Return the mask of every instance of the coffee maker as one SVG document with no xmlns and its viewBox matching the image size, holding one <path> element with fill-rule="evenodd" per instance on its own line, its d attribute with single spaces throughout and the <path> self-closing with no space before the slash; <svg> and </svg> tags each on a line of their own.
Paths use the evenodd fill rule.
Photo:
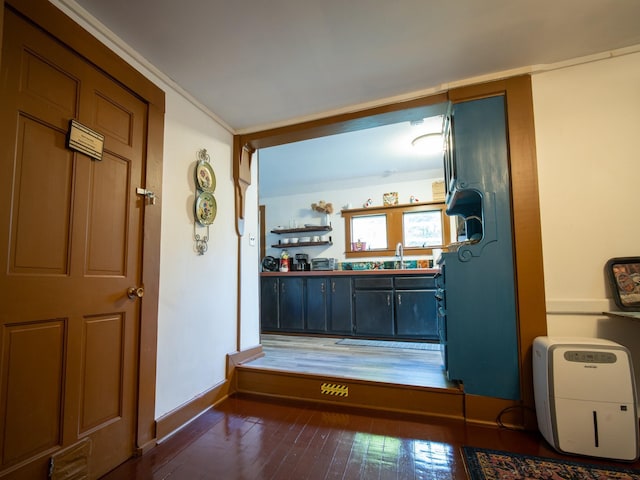
<svg viewBox="0 0 640 480">
<path fill-rule="evenodd" d="M 309 271 L 310 269 L 310 265 L 308 255 L 303 253 L 298 253 L 296 254 L 295 255 L 295 267 L 294 265 L 295 270 L 300 271 Z"/>
</svg>

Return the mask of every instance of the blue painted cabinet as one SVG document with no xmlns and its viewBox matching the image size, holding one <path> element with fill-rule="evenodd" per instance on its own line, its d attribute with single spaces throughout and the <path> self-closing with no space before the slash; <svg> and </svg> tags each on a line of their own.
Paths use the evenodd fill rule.
<svg viewBox="0 0 640 480">
<path fill-rule="evenodd" d="M 347 277 L 329 277 L 328 281 L 330 285 L 329 291 L 330 315 L 329 323 L 330 323 L 329 329 L 331 333 L 352 335 L 353 331 L 353 295 L 351 278 Z"/>
<path fill-rule="evenodd" d="M 296 331 L 304 331 L 305 327 L 304 302 L 305 302 L 304 291 L 304 282 L 302 277 L 281 277 L 279 280 L 279 326 L 281 330 Z"/>
<path fill-rule="evenodd" d="M 504 97 L 498 96 L 455 104 L 452 113 L 452 156 L 445 164 L 447 214 L 459 216 L 465 228 L 467 240 L 441 256 L 441 274 L 436 280 L 436 293 L 438 317 L 438 330 L 445 358 L 445 368 L 450 379 L 462 381 L 466 393 L 508 399 L 518 399 L 520 395 L 516 301 L 511 219 L 511 204 L 506 121 Z"/>
<path fill-rule="evenodd" d="M 329 311 L 327 298 L 329 279 L 325 277 L 312 277 L 306 279 L 306 310 L 307 316 L 306 331 L 315 333 L 326 332 L 327 328 Z"/>
</svg>

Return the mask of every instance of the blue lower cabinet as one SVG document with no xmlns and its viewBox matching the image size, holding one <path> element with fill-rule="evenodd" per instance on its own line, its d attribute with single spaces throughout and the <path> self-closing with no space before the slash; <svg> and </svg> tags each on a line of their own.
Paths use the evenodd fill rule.
<svg viewBox="0 0 640 480">
<path fill-rule="evenodd" d="M 304 301 L 305 303 L 304 288 L 304 282 L 302 277 L 280 277 L 279 314 L 279 326 L 281 330 L 290 331 L 303 331 L 305 328 Z"/>
<path fill-rule="evenodd" d="M 358 336 L 373 337 L 394 337 L 393 306 L 393 290 L 355 290 L 355 332 Z"/>
<path fill-rule="evenodd" d="M 260 310 L 261 331 L 266 332 L 277 331 L 279 327 L 279 314 L 278 310 L 279 286 L 279 281 L 277 277 L 266 277 L 261 279 Z"/>
<path fill-rule="evenodd" d="M 330 333 L 338 334 L 353 335 L 353 298 L 352 281 L 350 277 L 328 277 L 329 289 L 329 308 L 330 312 L 329 319 L 329 328 Z"/>
<path fill-rule="evenodd" d="M 349 336 L 355 335 L 370 338 L 438 341 L 437 310 L 435 296 L 435 283 L 432 275 L 347 276 L 339 275 L 313 276 L 285 274 L 261 277 L 261 326 L 263 332 L 283 332 L 318 334 L 324 333 Z"/>
<path fill-rule="evenodd" d="M 306 306 L 307 310 L 306 314 L 306 331 L 316 333 L 326 332 L 328 324 L 328 315 L 329 313 L 327 300 L 329 287 L 329 279 L 325 277 L 306 278 Z"/>
<path fill-rule="evenodd" d="M 395 290 L 395 297 L 396 329 L 396 336 L 409 338 L 422 339 L 437 340 L 438 338 L 436 315 L 436 303 L 434 290 Z"/>
</svg>

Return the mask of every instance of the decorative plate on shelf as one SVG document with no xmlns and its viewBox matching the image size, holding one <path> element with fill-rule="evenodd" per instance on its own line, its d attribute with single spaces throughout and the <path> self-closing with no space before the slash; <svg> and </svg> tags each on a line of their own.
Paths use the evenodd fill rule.
<svg viewBox="0 0 640 480">
<path fill-rule="evenodd" d="M 202 226 L 207 226 L 212 224 L 217 214 L 217 204 L 213 195 L 208 192 L 201 192 L 197 197 L 195 203 L 195 218 Z"/>
<path fill-rule="evenodd" d="M 199 189 L 205 192 L 213 193 L 216 187 L 216 178 L 213 170 L 211 166 L 208 162 L 204 161 L 200 161 L 197 165 L 195 171 L 196 183 Z"/>
</svg>

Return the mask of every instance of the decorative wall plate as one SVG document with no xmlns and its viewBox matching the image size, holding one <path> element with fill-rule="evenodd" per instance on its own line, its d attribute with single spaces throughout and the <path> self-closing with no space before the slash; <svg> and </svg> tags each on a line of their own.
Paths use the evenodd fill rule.
<svg viewBox="0 0 640 480">
<path fill-rule="evenodd" d="M 202 226 L 207 226 L 212 224 L 217 214 L 217 204 L 213 195 L 208 192 L 201 192 L 197 197 L 195 203 L 195 218 Z"/>
<path fill-rule="evenodd" d="M 200 161 L 197 165 L 195 171 L 196 183 L 199 189 L 205 192 L 213 193 L 216 187 L 216 178 L 213 170 L 211 166 L 208 162 L 204 161 Z"/>
</svg>

